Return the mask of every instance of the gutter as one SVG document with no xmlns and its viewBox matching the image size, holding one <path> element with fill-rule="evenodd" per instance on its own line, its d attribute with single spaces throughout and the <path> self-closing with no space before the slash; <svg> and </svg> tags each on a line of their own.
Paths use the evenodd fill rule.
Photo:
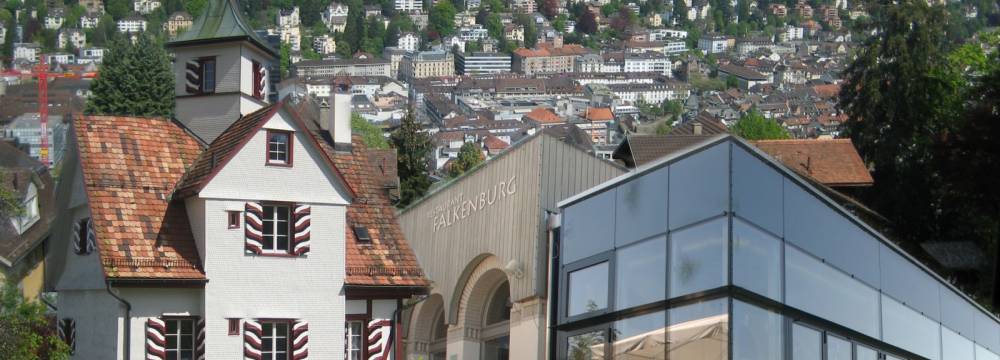
<svg viewBox="0 0 1000 360">
<path fill-rule="evenodd" d="M 390 333 L 386 344 L 390 344 L 389 346 L 396 344 L 396 338 L 398 335 L 399 330 L 395 324 L 399 324 L 399 327 L 402 327 L 402 311 L 415 307 L 418 304 L 430 298 L 431 297 L 425 295 L 420 298 L 416 301 L 406 305 L 398 307 L 393 313 L 393 320 L 394 326 L 390 327 Z M 393 352 L 403 351 L 405 349 L 397 349 Z"/>
<path fill-rule="evenodd" d="M 131 335 L 130 330 L 130 318 L 131 304 L 127 301 L 112 291 L 111 286 L 111 280 L 106 280 L 106 289 L 109 294 L 125 306 L 124 327 L 124 343 L 123 360 L 130 360 L 130 339 Z"/>
</svg>

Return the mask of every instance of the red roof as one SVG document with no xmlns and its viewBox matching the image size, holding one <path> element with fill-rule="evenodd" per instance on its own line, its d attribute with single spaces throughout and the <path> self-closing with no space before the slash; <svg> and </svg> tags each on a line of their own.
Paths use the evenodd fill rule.
<svg viewBox="0 0 1000 360">
<path fill-rule="evenodd" d="M 539 107 L 534 109 L 530 112 L 525 115 L 524 114 L 524 118 L 543 124 L 556 124 L 564 122 L 561 118 L 550 109 L 548 108 Z"/>
<path fill-rule="evenodd" d="M 864 162 L 849 139 L 814 139 L 810 140 L 767 140 L 752 142 L 757 147 L 783 163 L 788 167 L 821 183 L 830 186 L 870 186 L 874 182 Z"/>
<path fill-rule="evenodd" d="M 76 119 L 73 125 L 76 133 L 85 190 L 88 198 L 100 261 L 107 278 L 130 279 L 153 279 L 200 280 L 205 278 L 183 202 L 169 196 L 187 169 L 203 150 L 198 142 L 170 120 L 143 118 L 103 116 L 89 116 Z"/>
<path fill-rule="evenodd" d="M 610 108 L 604 108 L 588 107 L 586 117 L 589 121 L 594 122 L 612 121 L 614 118 Z"/>
<path fill-rule="evenodd" d="M 506 142 L 502 140 L 494 135 L 489 135 L 484 138 L 484 144 L 487 149 L 493 151 L 507 149 L 510 145 Z"/>
</svg>

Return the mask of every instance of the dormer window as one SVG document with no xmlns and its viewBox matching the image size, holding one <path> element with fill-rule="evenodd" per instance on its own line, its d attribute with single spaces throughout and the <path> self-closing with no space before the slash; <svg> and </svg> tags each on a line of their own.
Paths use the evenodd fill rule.
<svg viewBox="0 0 1000 360">
<path fill-rule="evenodd" d="M 291 132 L 270 130 L 267 133 L 267 165 L 291 166 L 292 162 L 292 139 Z"/>
<path fill-rule="evenodd" d="M 205 58 L 198 58 L 189 60 L 186 64 L 186 92 L 190 94 L 203 94 L 214 93 L 216 89 L 216 61 L 215 57 L 207 57 Z"/>
</svg>

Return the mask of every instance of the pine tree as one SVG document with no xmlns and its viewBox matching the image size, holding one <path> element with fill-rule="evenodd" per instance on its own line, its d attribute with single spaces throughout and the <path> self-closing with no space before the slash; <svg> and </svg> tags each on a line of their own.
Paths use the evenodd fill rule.
<svg viewBox="0 0 1000 360">
<path fill-rule="evenodd" d="M 427 165 L 427 158 L 432 148 L 430 136 L 423 132 L 411 111 L 403 120 L 399 128 L 392 133 L 390 139 L 393 146 L 397 151 L 398 157 L 397 167 L 401 185 L 399 206 L 403 207 L 424 195 L 430 185 L 430 181 L 426 173 Z"/>
<path fill-rule="evenodd" d="M 85 113 L 92 114 L 155 117 L 172 117 L 174 109 L 174 77 L 169 59 L 162 45 L 145 36 L 140 36 L 137 44 L 132 44 L 120 36 L 113 39 L 99 71 L 100 75 L 91 86 L 93 93 L 86 104 Z"/>
</svg>

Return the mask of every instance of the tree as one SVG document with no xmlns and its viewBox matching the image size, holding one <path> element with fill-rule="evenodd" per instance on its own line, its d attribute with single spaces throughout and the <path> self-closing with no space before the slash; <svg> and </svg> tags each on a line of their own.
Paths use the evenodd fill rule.
<svg viewBox="0 0 1000 360">
<path fill-rule="evenodd" d="M 430 181 L 426 173 L 427 165 L 427 159 L 432 149 L 431 138 L 421 128 L 411 111 L 402 121 L 400 126 L 390 135 L 390 141 L 398 153 L 397 169 L 400 179 L 401 186 L 399 207 L 405 206 L 424 195 L 430 185 Z"/>
<path fill-rule="evenodd" d="M 350 46 L 345 50 L 350 54 L 360 50 L 366 35 L 366 30 L 363 5 L 361 1 L 355 0 L 348 1 L 349 8 L 348 15 L 342 39 L 346 41 Z M 338 43 L 338 54 L 341 49 Z"/>
<path fill-rule="evenodd" d="M 13 20 L 5 27 L 7 30 L 4 37 L 4 42 L 0 48 L 0 58 L 3 58 L 6 65 L 10 65 L 13 60 L 13 45 L 15 41 L 15 33 L 13 24 Z"/>
<path fill-rule="evenodd" d="M 687 24 L 689 20 L 688 20 L 687 16 L 688 12 L 687 6 L 685 0 L 673 0 L 673 6 L 672 17 L 677 23 L 682 25 Z"/>
<path fill-rule="evenodd" d="M 754 107 L 749 112 L 743 115 L 729 130 L 736 135 L 748 140 L 755 140 L 786 139 L 791 137 L 786 129 L 773 120 L 766 119 Z"/>
<path fill-rule="evenodd" d="M 576 31 L 586 34 L 594 34 L 598 30 L 598 26 L 596 16 L 593 12 L 588 10 L 581 15 L 576 23 L 575 28 Z"/>
<path fill-rule="evenodd" d="M 667 135 L 672 129 L 672 128 L 668 121 L 664 120 L 657 125 L 655 129 L 655 134 L 658 135 Z"/>
<path fill-rule="evenodd" d="M 539 7 L 541 12 L 547 19 L 551 20 L 557 16 L 561 7 L 560 0 L 541 0 L 541 6 Z"/>
<path fill-rule="evenodd" d="M 726 88 L 738 88 L 739 86 L 739 79 L 732 75 L 728 75 L 725 79 Z"/>
<path fill-rule="evenodd" d="M 101 75 L 93 81 L 91 87 L 93 94 L 88 100 L 85 109 L 86 114 L 95 114 L 158 117 L 172 118 L 174 107 L 174 76 L 169 58 L 162 45 L 146 36 L 140 36 L 138 42 L 134 45 L 129 41 L 119 36 L 112 41 L 104 60 L 99 69 Z"/>
<path fill-rule="evenodd" d="M 208 5 L 208 0 L 185 0 L 184 7 L 185 11 L 192 15 L 192 16 L 196 18 L 201 15 L 201 14 Z M 251 1 L 250 3 L 255 3 Z"/>
<path fill-rule="evenodd" d="M 352 113 L 351 120 L 351 124 L 352 132 L 362 136 L 362 140 L 367 147 L 371 149 L 389 149 L 389 144 L 385 137 L 381 128 L 370 122 L 357 113 Z"/>
<path fill-rule="evenodd" d="M 465 142 L 459 150 L 457 157 L 451 165 L 449 169 L 449 176 L 453 177 L 457 177 L 476 166 L 482 163 L 485 159 L 481 149 L 475 142 Z"/>
<path fill-rule="evenodd" d="M 291 62 L 290 58 L 291 50 L 291 43 L 281 42 L 279 50 L 279 69 L 282 78 L 288 77 Z"/>
<path fill-rule="evenodd" d="M 5 172 L 0 172 L 0 221 L 6 221 L 14 217 L 20 216 L 22 214 L 23 210 L 21 203 L 15 193 L 13 189 L 8 188 Z"/>
<path fill-rule="evenodd" d="M 131 0 L 107 0 L 105 3 L 105 9 L 107 14 L 109 14 L 116 20 L 124 18 L 131 14 L 133 9 Z M 207 1 L 205 0 L 199 0 L 202 1 Z"/>
<path fill-rule="evenodd" d="M 431 8 L 428 19 L 428 26 L 431 32 L 432 40 L 450 35 L 455 31 L 454 19 L 457 12 L 455 7 L 450 0 L 440 0 Z"/>
<path fill-rule="evenodd" d="M 46 309 L 44 305 L 36 301 L 26 301 L 14 283 L 7 283 L 0 291 L 0 354 L 4 354 L 5 359 L 21 360 L 38 359 L 69 359 L 70 353 L 69 347 L 54 334 L 54 330 L 49 324 L 45 313 Z"/>
</svg>

